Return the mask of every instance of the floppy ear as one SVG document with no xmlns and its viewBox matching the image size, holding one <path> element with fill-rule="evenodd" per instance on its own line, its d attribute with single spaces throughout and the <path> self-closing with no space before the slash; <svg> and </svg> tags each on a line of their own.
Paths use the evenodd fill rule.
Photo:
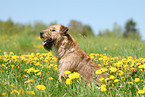
<svg viewBox="0 0 145 97">
<path fill-rule="evenodd" d="M 69 28 L 64 26 L 65 25 L 61 25 L 60 28 L 60 33 L 62 34 L 66 34 L 68 32 Z"/>
</svg>

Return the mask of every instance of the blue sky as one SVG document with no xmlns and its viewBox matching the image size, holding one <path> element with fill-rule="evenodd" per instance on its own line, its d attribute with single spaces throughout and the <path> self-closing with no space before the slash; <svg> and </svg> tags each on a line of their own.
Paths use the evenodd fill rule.
<svg viewBox="0 0 145 97">
<path fill-rule="evenodd" d="M 139 29 L 143 39 L 145 40 L 145 0 L 22 0 L 1 0 L 0 3 L 0 20 L 6 21 L 10 17 L 14 22 L 27 23 L 25 24 L 32 23 L 35 21 L 41 21 L 47 24 L 51 22 L 57 21 L 58 24 L 68 25 L 69 21 L 73 19 L 76 20 L 80 21 L 84 24 L 89 24 L 97 35 L 99 31 L 99 30 L 103 30 L 107 28 L 112 29 L 114 23 L 116 22 L 123 27 L 124 27 L 126 21 L 132 18 L 133 18 L 133 20 L 137 22 L 137 28 Z"/>
</svg>

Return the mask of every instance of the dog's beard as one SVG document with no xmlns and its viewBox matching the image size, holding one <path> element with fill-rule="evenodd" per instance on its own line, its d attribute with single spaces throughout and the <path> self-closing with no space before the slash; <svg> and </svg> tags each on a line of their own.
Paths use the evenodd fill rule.
<svg viewBox="0 0 145 97">
<path fill-rule="evenodd" d="M 51 50 L 52 46 L 54 42 L 54 40 L 51 40 L 47 39 L 47 40 L 42 43 L 42 44 L 46 50 Z"/>
</svg>

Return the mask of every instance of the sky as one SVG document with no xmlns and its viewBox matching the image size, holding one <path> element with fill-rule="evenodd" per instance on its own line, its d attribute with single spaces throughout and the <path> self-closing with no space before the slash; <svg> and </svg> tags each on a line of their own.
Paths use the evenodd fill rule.
<svg viewBox="0 0 145 97">
<path fill-rule="evenodd" d="M 113 24 L 116 22 L 124 28 L 126 21 L 132 18 L 137 24 L 137 28 L 138 28 L 142 37 L 142 40 L 145 40 L 145 0 L 22 0 L 1 0 L 0 3 L 0 20 L 5 21 L 9 19 L 10 18 L 15 22 L 24 23 L 22 24 L 34 23 L 34 21 L 41 21 L 47 24 L 51 22 L 55 22 L 55 20 L 58 24 L 62 24 L 66 26 L 69 24 L 70 20 L 76 20 L 81 22 L 84 24 L 90 25 L 95 33 L 96 34 L 98 34 L 100 30 L 110 29 L 110 31 L 113 27 Z"/>
</svg>

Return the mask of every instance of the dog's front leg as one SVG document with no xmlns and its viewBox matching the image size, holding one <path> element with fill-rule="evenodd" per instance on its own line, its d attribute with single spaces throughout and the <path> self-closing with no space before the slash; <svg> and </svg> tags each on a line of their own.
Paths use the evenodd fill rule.
<svg viewBox="0 0 145 97">
<path fill-rule="evenodd" d="M 60 78 L 64 75 L 64 71 L 60 71 L 59 78 L 59 82 L 62 83 L 62 79 Z"/>
</svg>

